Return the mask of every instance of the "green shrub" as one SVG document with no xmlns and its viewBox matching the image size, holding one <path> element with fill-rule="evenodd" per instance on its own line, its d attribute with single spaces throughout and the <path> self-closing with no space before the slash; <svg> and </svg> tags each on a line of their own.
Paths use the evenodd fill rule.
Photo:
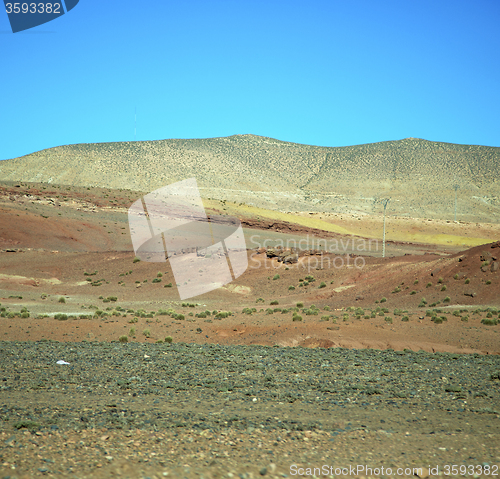
<svg viewBox="0 0 500 479">
<path fill-rule="evenodd" d="M 321 282 L 318 288 L 324 288 L 326 287 L 326 283 L 325 282 Z"/>
<path fill-rule="evenodd" d="M 154 278 L 152 281 L 152 283 L 160 283 L 162 280 L 159 278 Z"/>
<path fill-rule="evenodd" d="M 465 315 L 467 316 L 462 316 L 461 319 L 462 322 L 468 322 L 469 316 Z"/>
<path fill-rule="evenodd" d="M 481 323 L 487 325 L 496 325 L 498 324 L 498 320 L 496 318 L 492 319 L 488 318 L 485 318 L 481 320 Z"/>
<path fill-rule="evenodd" d="M 445 302 L 450 302 L 451 300 L 452 299 L 448 296 L 442 301 Z"/>
<path fill-rule="evenodd" d="M 129 332 L 129 336 L 133 337 L 135 336 L 136 330 L 133 326 L 132 328 L 130 328 Z"/>
<path fill-rule="evenodd" d="M 303 317 L 297 314 L 294 314 L 292 318 L 292 321 L 302 321 Z"/>
<path fill-rule="evenodd" d="M 470 279 L 468 278 L 465 280 L 465 284 L 469 284 L 470 283 Z"/>
<path fill-rule="evenodd" d="M 157 275 L 158 279 L 159 278 L 163 277 L 163 273 L 162 272 L 158 272 Z"/>
<path fill-rule="evenodd" d="M 122 343 L 127 343 L 128 341 L 128 337 L 125 335 L 123 335 L 119 337 L 119 341 Z"/>
<path fill-rule="evenodd" d="M 291 290 L 295 290 L 295 286 L 291 285 L 288 287 L 288 290 L 293 291 Z"/>
<path fill-rule="evenodd" d="M 437 284 L 440 284 L 444 282 L 443 278 L 441 277 L 440 277 L 437 282 L 439 283 Z"/>
<path fill-rule="evenodd" d="M 410 292 L 410 295 L 415 295 L 416 293 L 416 291 L 414 290 Z"/>
<path fill-rule="evenodd" d="M 330 317 L 331 316 L 325 315 L 323 317 L 322 315 L 320 321 L 329 321 Z"/>
<path fill-rule="evenodd" d="M 428 282 L 426 286 L 426 288 L 428 288 L 432 286 L 432 283 L 430 282 Z"/>
<path fill-rule="evenodd" d="M 456 280 L 458 280 L 459 276 L 458 273 L 456 274 L 452 277 Z"/>
<path fill-rule="evenodd" d="M 305 278 L 306 281 L 310 282 L 314 282 L 315 280 L 315 278 L 311 275 L 307 275 Z"/>
<path fill-rule="evenodd" d="M 68 318 L 67 314 L 59 313 L 54 316 L 54 319 L 64 321 L 62 320 L 67 320 Z"/>
<path fill-rule="evenodd" d="M 21 313 L 21 318 L 28 318 L 30 317 L 30 313 L 26 311 L 22 312 Z"/>
<path fill-rule="evenodd" d="M 108 296 L 107 300 L 108 299 L 110 301 L 115 302 L 117 301 L 117 297 L 115 296 Z"/>
<path fill-rule="evenodd" d="M 136 256 L 135 258 L 134 256 L 133 263 L 141 262 L 140 261 L 142 260 L 140 258 Z"/>
<path fill-rule="evenodd" d="M 406 315 L 402 317 L 402 321 L 404 322 L 408 322 L 409 320 L 409 316 Z"/>
<path fill-rule="evenodd" d="M 258 298 L 256 301 L 256 303 L 258 303 L 262 302 L 263 304 L 264 300 L 263 298 Z"/>
<path fill-rule="evenodd" d="M 488 279 L 485 284 L 488 285 L 492 284 L 491 283 L 490 279 L 489 281 Z"/>
<path fill-rule="evenodd" d="M 299 308 L 302 308 L 304 306 L 303 302 L 299 302 L 297 304 L 296 302 L 296 306 Z"/>
<path fill-rule="evenodd" d="M 387 300 L 384 296 L 380 301 L 380 303 L 383 303 L 387 301 Z"/>
<path fill-rule="evenodd" d="M 279 304 L 278 300 L 274 300 L 270 302 L 270 305 L 277 305 Z"/>
<path fill-rule="evenodd" d="M 165 343 L 169 343 L 168 344 L 172 343 L 173 339 L 171 336 L 167 336 L 165 339 Z"/>
<path fill-rule="evenodd" d="M 399 286 L 397 287 L 391 292 L 396 293 L 397 293 L 401 291 L 401 289 Z"/>
<path fill-rule="evenodd" d="M 66 301 L 64 297 L 60 297 L 58 300 L 59 303 L 66 303 Z"/>
<path fill-rule="evenodd" d="M 446 285 L 444 285 L 441 287 L 441 291 L 446 291 L 447 289 Z"/>
<path fill-rule="evenodd" d="M 271 279 L 276 280 L 280 279 L 280 275 L 279 274 L 275 274 L 273 278 Z"/>
<path fill-rule="evenodd" d="M 144 329 L 143 331 L 143 335 L 147 338 L 149 338 L 151 334 L 150 330 L 148 329 Z"/>
<path fill-rule="evenodd" d="M 415 285 L 419 284 L 419 280 L 417 278 L 414 282 L 414 286 Z"/>
</svg>

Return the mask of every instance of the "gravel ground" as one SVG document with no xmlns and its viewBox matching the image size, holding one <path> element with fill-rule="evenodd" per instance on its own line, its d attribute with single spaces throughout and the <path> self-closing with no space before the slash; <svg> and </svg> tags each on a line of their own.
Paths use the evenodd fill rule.
<svg viewBox="0 0 500 479">
<path fill-rule="evenodd" d="M 383 350 L 321 349 L 183 344 L 64 343 L 47 341 L 39 342 L 0 342 L 0 478 L 42 477 L 151 477 L 198 478 L 323 477 L 311 468 L 332 467 L 326 477 L 335 475 L 335 468 L 365 466 L 373 471 L 359 470 L 350 477 L 381 476 L 398 478 L 397 467 L 424 467 L 418 475 L 425 478 L 437 466 L 442 476 L 449 464 L 468 466 L 466 477 L 499 474 L 500 356 Z M 60 359 L 70 364 L 57 364 Z"/>
</svg>

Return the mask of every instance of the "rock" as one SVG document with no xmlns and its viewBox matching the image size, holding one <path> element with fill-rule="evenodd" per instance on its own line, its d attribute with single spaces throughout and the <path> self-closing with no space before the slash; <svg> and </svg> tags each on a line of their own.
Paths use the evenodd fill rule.
<svg viewBox="0 0 500 479">
<path fill-rule="evenodd" d="M 481 271 L 483 272 L 486 272 L 488 269 L 488 265 L 484 265 L 481 267 Z"/>
<path fill-rule="evenodd" d="M 357 301 L 364 300 L 364 296 L 360 295 L 357 295 L 355 299 Z"/>
<path fill-rule="evenodd" d="M 415 472 L 416 477 L 418 477 L 421 479 L 427 479 L 429 476 L 429 471 L 427 468 L 423 467 L 421 468 L 420 468 L 416 471 L 419 472 L 420 470 L 420 474 L 416 473 Z"/>
<path fill-rule="evenodd" d="M 494 261 L 491 265 L 491 269 L 490 267 L 491 272 L 495 272 L 498 271 L 499 267 L 499 263 L 496 261 Z"/>
<path fill-rule="evenodd" d="M 476 292 L 472 291 L 468 291 L 464 292 L 464 295 L 467 296 L 474 297 L 476 296 Z"/>
<path fill-rule="evenodd" d="M 298 254 L 294 253 L 296 254 L 291 254 L 287 255 L 283 258 L 283 262 L 286 264 L 290 264 L 297 263 L 298 261 Z"/>
<path fill-rule="evenodd" d="M 481 262 L 488 261 L 492 259 L 492 254 L 488 251 L 483 251 L 483 252 L 480 256 L 480 260 Z"/>
</svg>

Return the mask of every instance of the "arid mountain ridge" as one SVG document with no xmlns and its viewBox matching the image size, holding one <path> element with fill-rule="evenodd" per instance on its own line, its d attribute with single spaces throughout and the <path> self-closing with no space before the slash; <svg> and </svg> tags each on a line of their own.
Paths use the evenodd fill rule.
<svg viewBox="0 0 500 479">
<path fill-rule="evenodd" d="M 195 176 L 204 197 L 222 199 L 285 211 L 335 211 L 341 213 L 379 213 L 382 209 L 381 198 L 391 197 L 388 214 L 453 219 L 455 194 L 454 185 L 458 186 L 457 195 L 457 220 L 470 221 L 498 222 L 500 217 L 500 148 L 435 142 L 415 138 L 343 147 L 320 147 L 287 142 L 253 135 L 235 135 L 221 138 L 80 144 L 55 147 L 17 158 L 0 162 L 0 178 L 9 181 L 42 182 L 79 186 L 95 186 L 150 191 L 173 182 Z"/>
</svg>

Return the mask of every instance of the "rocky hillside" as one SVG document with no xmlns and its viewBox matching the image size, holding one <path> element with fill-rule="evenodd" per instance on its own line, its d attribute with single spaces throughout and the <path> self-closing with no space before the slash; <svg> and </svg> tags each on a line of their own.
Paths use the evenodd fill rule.
<svg viewBox="0 0 500 479">
<path fill-rule="evenodd" d="M 327 211 L 371 213 L 381 212 L 380 198 L 390 197 L 390 214 L 453 219 L 455 194 L 454 185 L 458 186 L 458 220 L 498 222 L 500 215 L 500 185 L 499 180 L 500 148 L 432 142 L 416 138 L 345 147 L 321 147 L 292 143 L 251 135 L 236 135 L 223 138 L 66 145 L 44 150 L 22 157 L 0 162 L 0 176 L 3 180 L 37 182 L 84 186 L 98 186 L 148 191 L 175 181 L 195 176 L 204 196 L 290 211 Z"/>
</svg>

